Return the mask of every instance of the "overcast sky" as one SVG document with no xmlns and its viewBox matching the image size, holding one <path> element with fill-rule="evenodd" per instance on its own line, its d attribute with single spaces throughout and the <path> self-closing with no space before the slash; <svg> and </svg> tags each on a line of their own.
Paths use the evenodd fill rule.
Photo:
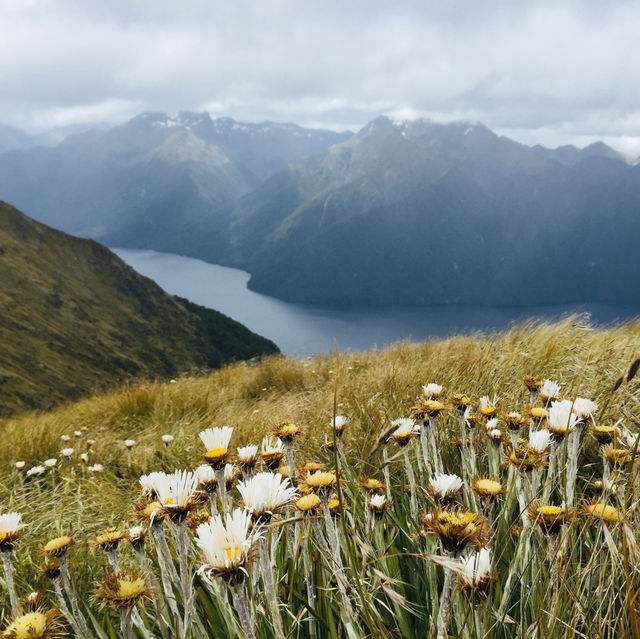
<svg viewBox="0 0 640 639">
<path fill-rule="evenodd" d="M 171 0 L 0 0 L 0 122 L 32 130 L 83 122 L 121 122 L 142 111 L 204 110 L 246 121 L 293 121 L 303 125 L 356 129 L 380 113 L 402 118 L 481 121 L 498 132 L 528 143 L 584 145 L 598 138 L 629 154 L 640 155 L 640 5 L 639 1 L 409 0 Z"/>
</svg>

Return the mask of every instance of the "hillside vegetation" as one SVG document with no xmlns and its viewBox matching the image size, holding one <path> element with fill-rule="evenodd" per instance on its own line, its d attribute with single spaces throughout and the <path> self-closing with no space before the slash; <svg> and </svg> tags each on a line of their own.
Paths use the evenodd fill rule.
<svg viewBox="0 0 640 639">
<path fill-rule="evenodd" d="M 152 281 L 138 274 L 105 247 L 93 241 L 75 238 L 35 222 L 6 203 L 0 203 L 0 415 L 27 408 L 44 408 L 119 384 L 131 377 L 169 377 L 185 371 L 213 368 L 235 359 L 244 359 L 278 351 L 275 345 L 222 314 L 170 296 Z"/>
<path fill-rule="evenodd" d="M 422 343 L 401 343 L 377 352 L 323 354 L 300 361 L 274 356 L 257 362 L 240 362 L 203 376 L 180 378 L 170 383 L 140 382 L 45 413 L 35 413 L 0 421 L 0 500 L 4 511 L 18 511 L 28 525 L 13 554 L 17 592 L 51 588 L 43 575 L 38 576 L 38 549 L 46 539 L 72 531 L 79 542 L 70 555 L 71 573 L 83 603 L 108 564 L 104 552 L 85 543 L 108 526 L 131 526 L 133 502 L 139 499 L 139 474 L 160 470 L 193 469 L 201 463 L 203 449 L 197 433 L 210 426 L 233 425 L 232 448 L 259 442 L 271 425 L 289 419 L 303 427 L 305 433 L 296 439 L 297 462 L 314 461 L 333 467 L 335 455 L 320 445 L 332 436 L 329 426 L 333 414 L 345 415 L 349 422 L 343 437 L 346 466 L 342 498 L 346 500 L 357 550 L 350 548 L 346 528 L 340 530 L 343 558 L 350 583 L 361 594 L 344 595 L 330 585 L 332 565 L 319 539 L 311 543 L 313 571 L 317 584 L 314 623 L 305 612 L 305 589 L 311 574 L 291 559 L 290 545 L 303 528 L 287 526 L 277 549 L 278 598 L 289 613 L 283 621 L 291 636 L 306 637 L 313 625 L 317 637 L 426 636 L 426 628 L 435 629 L 438 593 L 443 587 L 441 568 L 426 559 L 439 551 L 435 538 L 423 540 L 419 520 L 409 510 L 402 459 L 395 447 L 390 465 L 393 502 L 386 527 L 380 529 L 368 516 L 357 478 L 366 475 L 382 479 L 379 435 L 414 405 L 424 383 L 437 381 L 448 395 L 461 390 L 475 397 L 494 394 L 499 416 L 516 409 L 523 413 L 530 397 L 521 380 L 531 374 L 558 381 L 563 397 L 589 397 L 599 404 L 593 419 L 609 426 L 620 418 L 624 427 L 637 433 L 640 410 L 639 378 L 627 371 L 640 352 L 640 323 L 634 322 L 606 330 L 596 330 L 582 317 L 573 317 L 557 324 L 528 324 L 494 335 L 474 335 Z M 636 580 L 640 570 L 640 556 L 623 545 L 624 557 L 608 556 L 586 520 L 569 529 L 586 540 L 584 556 L 578 543 L 566 559 L 567 580 L 557 581 L 537 552 L 547 552 L 545 538 L 533 537 L 534 562 L 523 567 L 522 578 L 537 584 L 521 606 L 518 581 L 508 588 L 507 576 L 519 570 L 517 544 L 510 538 L 510 516 L 517 525 L 521 517 L 501 507 L 483 511 L 495 524 L 492 548 L 496 583 L 488 605 L 479 608 L 460 637 L 514 637 L 531 635 L 527 629 L 538 628 L 541 637 L 629 636 L 640 620 L 632 590 L 623 588 L 624 579 Z M 225 590 L 213 590 L 196 579 L 198 594 L 196 618 L 218 629 L 219 636 L 233 636 L 237 631 Z M 603 473 L 597 446 L 587 430 L 583 439 L 576 500 L 583 504 L 589 482 Z M 439 418 L 441 453 L 447 471 L 460 473 L 458 450 L 449 437 L 461 432 L 453 410 Z M 252 613 L 257 615 L 257 636 L 264 639 L 275 636 L 259 582 L 254 582 Z M 38 477 L 25 478 L 24 471 L 48 458 L 58 458 L 57 469 Z M 433 499 L 417 466 L 419 511 L 433 508 Z M 466 600 L 461 596 L 452 612 L 451 624 L 465 628 Z M 487 438 L 478 431 L 478 465 L 487 473 Z M 105 632 L 115 623 L 107 610 L 94 613 Z M 129 545 L 120 551 L 122 565 L 136 563 Z M 91 472 L 78 455 L 87 451 L 89 464 L 103 464 L 101 472 Z M 61 447 L 74 447 L 68 464 L 60 456 Z M 350 611 L 345 596 L 366 600 Z M 129 457 L 123 441 L 136 440 Z M 617 586 L 603 589 L 613 573 Z M 18 460 L 27 462 L 22 472 L 13 467 Z M 630 505 L 629 522 L 635 521 L 635 505 Z M 172 443 L 162 443 L 162 434 L 173 435 Z M 377 531 L 367 544 L 370 524 Z M 573 611 L 572 597 L 583 606 Z M 190 559 L 198 567 L 195 550 Z"/>
</svg>

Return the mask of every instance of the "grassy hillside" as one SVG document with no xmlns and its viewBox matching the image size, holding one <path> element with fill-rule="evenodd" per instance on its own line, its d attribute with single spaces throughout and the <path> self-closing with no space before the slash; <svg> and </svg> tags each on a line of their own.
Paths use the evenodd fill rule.
<svg viewBox="0 0 640 639">
<path fill-rule="evenodd" d="M 116 385 L 133 376 L 166 378 L 182 372 L 212 368 L 234 359 L 243 359 L 277 351 L 275 345 L 221 314 L 172 297 L 150 280 L 138 274 L 110 251 L 96 242 L 75 238 L 35 222 L 7 204 L 0 203 L 0 415 L 26 408 L 44 408 Z"/>
<path fill-rule="evenodd" d="M 640 412 L 640 378 L 625 380 L 630 364 L 640 353 L 640 323 L 631 323 L 607 330 L 596 330 L 578 316 L 553 325 L 526 325 L 490 337 L 479 335 L 415 344 L 401 343 L 379 352 L 324 355 L 300 361 L 271 356 L 259 363 L 236 363 L 205 376 L 180 378 L 172 383 L 137 383 L 42 414 L 31 414 L 0 421 L 0 500 L 4 512 L 18 510 L 29 525 L 13 556 L 19 593 L 37 587 L 49 588 L 47 580 L 37 574 L 38 549 L 45 539 L 72 530 L 79 541 L 71 557 L 72 573 L 83 598 L 106 567 L 105 554 L 89 547 L 86 540 L 109 526 L 131 526 L 131 504 L 139 497 L 138 475 L 156 470 L 193 469 L 201 462 L 202 446 L 196 433 L 209 426 L 233 424 L 232 448 L 260 441 L 271 424 L 291 419 L 306 429 L 295 445 L 297 460 L 334 464 L 333 454 L 321 448 L 333 413 L 345 415 L 350 420 L 344 436 L 345 453 L 350 465 L 345 475 L 344 496 L 349 502 L 357 535 L 368 534 L 360 526 L 363 505 L 354 481 L 363 474 L 382 479 L 380 450 L 375 450 L 378 435 L 413 405 L 425 382 L 441 383 L 447 396 L 461 390 L 475 397 L 496 395 L 500 414 L 524 409 L 529 397 L 521 381 L 525 374 L 558 380 L 563 397 L 586 397 L 598 402 L 598 423 L 610 424 L 621 418 L 628 429 L 637 432 Z M 409 516 L 402 460 L 395 448 L 391 471 L 394 501 L 401 509 L 389 514 L 387 560 L 374 566 L 399 579 L 392 587 L 410 606 L 384 599 L 385 592 L 370 591 L 374 601 L 356 612 L 359 636 L 424 636 L 426 627 L 435 625 L 435 613 L 428 600 L 442 585 L 441 569 L 410 556 L 436 552 L 431 542 L 407 541 L 421 525 Z M 573 616 L 571 597 L 585 596 L 592 606 L 594 591 L 558 594 L 562 623 L 549 630 L 549 616 L 543 616 L 540 636 L 621 636 L 640 618 L 625 605 L 626 591 L 612 588 L 601 594 L 603 610 L 589 612 L 599 625 L 585 633 L 583 614 L 580 632 L 566 629 Z M 290 555 L 277 556 L 282 560 L 280 597 L 299 619 L 284 618 L 294 637 L 306 636 L 300 575 L 289 563 Z M 449 436 L 460 432 L 454 411 L 439 418 L 441 453 L 449 472 L 459 472 L 459 455 Z M 583 500 L 583 486 L 602 472 L 595 441 L 585 434 L 582 448 L 578 499 Z M 318 636 L 331 637 L 332 615 L 342 616 L 338 593 L 318 587 L 322 616 Z M 26 468 L 50 458 L 59 458 L 57 471 L 29 481 L 12 466 L 17 459 L 26 461 Z M 499 527 L 492 545 L 495 551 L 513 552 L 508 527 Z M 537 614 L 526 608 L 509 611 L 523 634 Z M 497 608 L 511 560 L 497 560 Z M 77 455 L 88 450 L 90 462 L 105 465 L 102 473 L 90 473 Z M 487 637 L 514 637 L 514 627 L 500 622 Z M 477 441 L 480 466 L 485 467 L 487 442 L 484 435 Z M 348 564 L 366 588 L 373 588 L 359 564 Z M 76 448 L 69 465 L 63 464 L 59 450 L 65 445 Z M 547 589 L 550 571 L 545 567 L 541 577 L 533 577 L 539 588 Z M 274 636 L 262 616 L 258 635 L 263 638 Z M 427 509 L 433 498 L 420 488 L 420 509 Z M 124 442 L 127 437 L 136 440 L 129 465 Z M 633 553 L 631 579 L 640 574 L 640 558 Z M 121 561 L 129 565 L 134 558 L 129 547 L 123 549 Z M 233 624 L 222 603 L 220 623 Z M 175 440 L 167 447 L 161 441 L 161 434 L 173 434 Z M 473 627 L 459 636 L 481 637 Z M 228 624 L 220 630 L 222 637 L 234 632 Z M 406 565 L 395 558 L 397 552 L 407 554 Z M 216 603 L 205 613 L 216 619 Z M 384 605 L 392 606 L 391 618 L 384 611 Z M 63 443 L 60 436 L 70 435 L 71 443 Z M 538 589 L 528 596 L 545 597 Z M 571 566 L 582 561 L 571 556 Z M 537 600 L 527 606 L 547 605 Z M 96 439 L 90 450 L 85 442 Z M 624 380 L 611 392 L 620 376 Z"/>
</svg>

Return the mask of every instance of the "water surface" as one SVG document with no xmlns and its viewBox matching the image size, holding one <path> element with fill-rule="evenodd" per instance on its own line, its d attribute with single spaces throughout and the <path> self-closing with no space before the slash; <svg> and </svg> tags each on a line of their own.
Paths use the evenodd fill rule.
<svg viewBox="0 0 640 639">
<path fill-rule="evenodd" d="M 333 349 L 336 342 L 340 350 L 364 350 L 407 339 L 416 341 L 431 337 L 445 337 L 453 334 L 500 329 L 532 317 L 553 320 L 574 312 L 589 312 L 594 323 L 604 324 L 640 316 L 640 305 L 583 304 L 579 305 L 512 307 L 441 306 L 431 307 L 330 307 L 289 303 L 246 289 L 249 274 L 240 270 L 207 263 L 193 258 L 147 250 L 111 249 L 138 272 L 154 280 L 167 292 L 184 297 L 200 305 L 215 309 L 244 324 L 253 331 L 274 341 L 286 355 L 304 356 Z"/>
</svg>

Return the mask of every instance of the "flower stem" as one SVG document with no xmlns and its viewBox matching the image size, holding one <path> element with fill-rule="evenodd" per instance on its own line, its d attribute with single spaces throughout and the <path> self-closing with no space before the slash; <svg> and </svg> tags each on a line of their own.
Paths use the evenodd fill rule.
<svg viewBox="0 0 640 639">
<path fill-rule="evenodd" d="M 13 617 L 15 618 L 19 617 L 19 606 L 17 596 L 16 596 L 11 559 L 12 550 L 4 550 L 1 552 L 2 556 L 3 565 L 7 587 L 9 594 Z"/>
<path fill-rule="evenodd" d="M 254 624 L 249 613 L 246 597 L 242 583 L 236 583 L 230 586 L 232 594 L 233 603 L 239 618 L 240 624 L 243 629 L 247 639 L 256 639 Z"/>
<path fill-rule="evenodd" d="M 80 610 L 77 598 L 71 582 L 68 566 L 67 555 L 64 554 L 59 557 L 59 562 L 62 575 L 64 588 L 71 605 L 71 608 L 79 626 L 81 631 L 85 637 L 91 637 L 84 617 Z"/>
<path fill-rule="evenodd" d="M 410 489 L 410 500 L 411 516 L 415 519 L 417 512 L 417 491 L 415 478 L 409 455 L 409 450 L 407 445 L 402 449 L 404 458 L 406 472 L 408 477 Z"/>
<path fill-rule="evenodd" d="M 215 474 L 218 486 L 218 491 L 222 512 L 227 515 L 228 512 L 227 495 L 226 484 L 224 476 L 224 468 L 220 468 L 215 470 Z"/>
<path fill-rule="evenodd" d="M 448 622 L 452 604 L 452 597 L 455 580 L 455 572 L 447 568 L 445 571 L 445 578 L 442 591 L 438 613 L 437 622 L 437 639 L 447 639 L 447 634 Z M 452 556 L 452 553 L 445 553 L 445 555 Z"/>
<path fill-rule="evenodd" d="M 169 574 L 168 563 L 171 562 L 169 551 L 163 532 L 161 523 L 153 523 L 151 527 L 152 533 L 154 538 L 160 571 L 163 590 L 173 617 L 177 620 L 180 637 L 183 635 L 183 625 L 182 618 L 180 617 Z M 175 569 L 171 563 L 171 567 L 175 574 Z M 173 581 L 177 581 L 177 576 L 176 574 Z"/>
<path fill-rule="evenodd" d="M 133 630 L 133 621 L 132 619 L 131 610 L 123 609 L 121 612 L 121 621 L 120 623 L 121 635 L 123 639 L 134 639 Z"/>
<path fill-rule="evenodd" d="M 271 614 L 275 636 L 279 639 L 284 639 L 285 635 L 282 625 L 282 621 L 279 614 L 277 596 L 274 584 L 273 569 L 269 556 L 267 535 L 265 534 L 259 539 L 257 547 L 260 559 L 260 563 L 264 588 Z"/>
</svg>

